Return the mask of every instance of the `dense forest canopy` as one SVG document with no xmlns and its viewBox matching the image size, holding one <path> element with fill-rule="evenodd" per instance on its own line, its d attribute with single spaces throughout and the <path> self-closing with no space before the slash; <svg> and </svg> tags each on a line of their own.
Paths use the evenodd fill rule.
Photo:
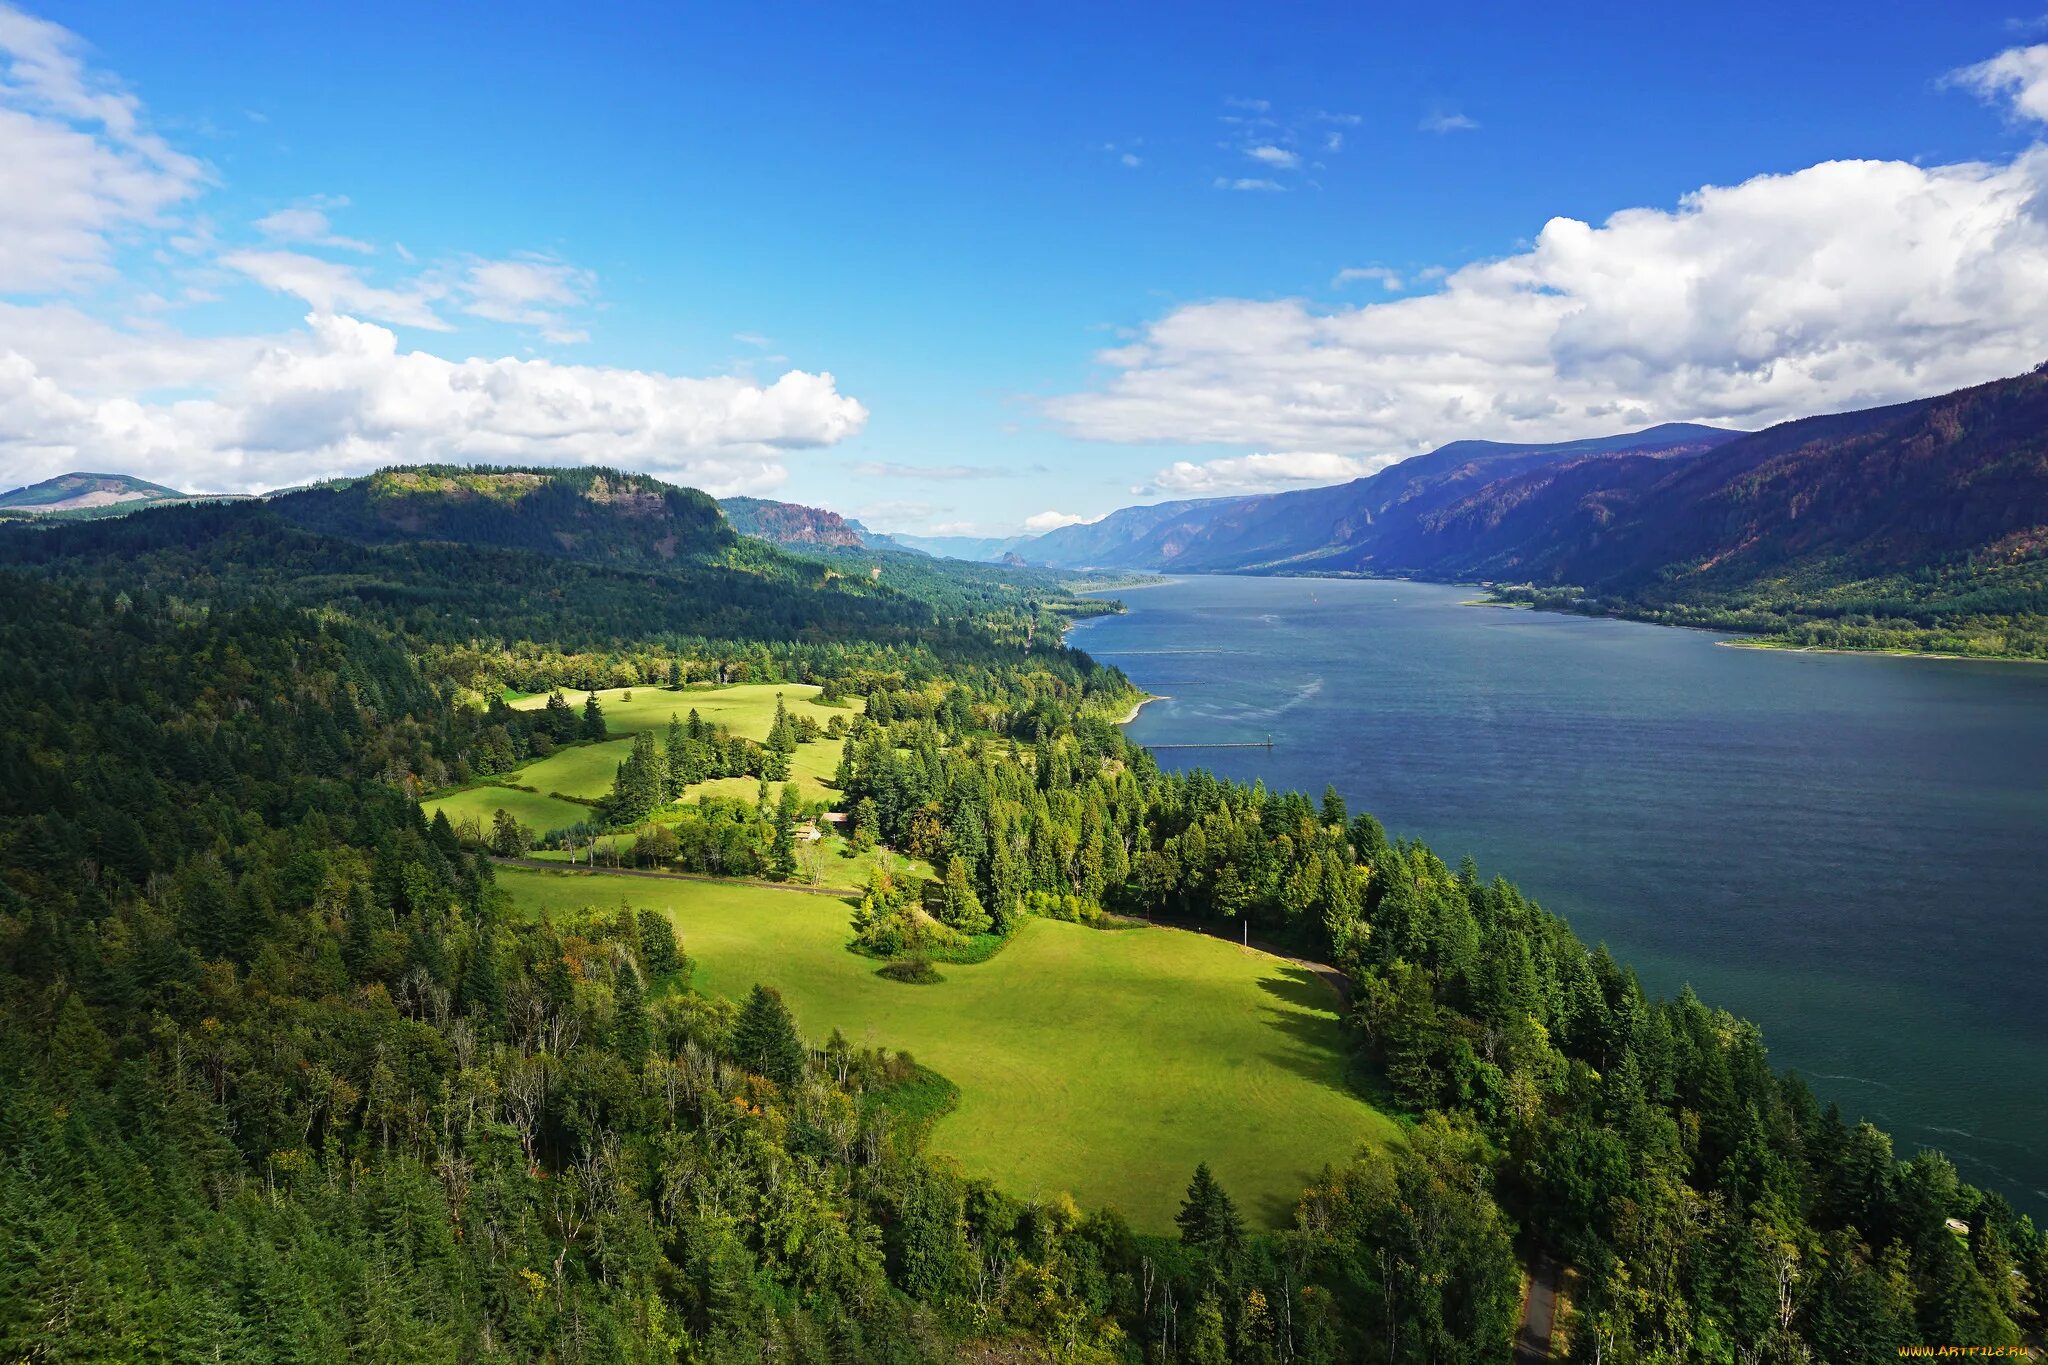
<svg viewBox="0 0 2048 1365">
<path fill-rule="evenodd" d="M 1880 1361 L 1918 1344 L 2013 1345 L 2048 1326 L 2048 1238 L 1997 1194 L 1968 1187 L 1939 1153 L 1905 1154 L 1771 1067 L 1759 1030 L 1691 995 L 1652 1000 L 1628 970 L 1501 880 L 1395 837 L 1341 801 L 1164 772 L 1114 724 L 1137 696 L 1126 679 L 1059 641 L 1079 602 L 1048 581 L 933 569 L 905 586 L 735 538 L 705 499 L 600 471 L 540 476 L 425 469 L 255 503 L 153 510 L 120 520 L 0 534 L 0 1353 L 19 1360 L 643 1360 L 1502 1361 L 1509 1352 L 1528 1267 L 1567 1266 L 1570 1308 L 1556 1346 L 1578 1361 Z M 506 707 L 503 692 L 620 686 L 686 689 L 736 672 L 854 697 L 832 790 L 854 833 L 926 862 L 937 874 L 913 895 L 879 880 L 861 906 L 874 952 L 1001 944 L 1042 916 L 1229 924 L 1341 971 L 1366 1098 L 1405 1117 L 1403 1141 L 1333 1166 L 1304 1191 L 1289 1226 L 1253 1226 L 1204 1166 L 1169 1237 L 1055 1194 L 1024 1200 L 925 1152 L 949 1083 L 899 1052 L 811 1034 L 771 989 L 734 1001 L 693 989 L 690 946 L 664 917 L 611 903 L 566 918 L 514 914 L 487 845 L 420 811 L 421 793 L 591 734 L 569 706 Z M 637 740 L 601 822 L 643 835 L 702 763 L 762 761 L 814 737 L 784 716 L 752 755 L 704 725 Z M 726 812 L 774 854 L 794 815 L 782 793 Z"/>
</svg>

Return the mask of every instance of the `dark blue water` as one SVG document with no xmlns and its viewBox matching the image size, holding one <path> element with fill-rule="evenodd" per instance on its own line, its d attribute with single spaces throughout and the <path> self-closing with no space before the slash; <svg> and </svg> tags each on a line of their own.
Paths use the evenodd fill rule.
<svg viewBox="0 0 2048 1365">
<path fill-rule="evenodd" d="M 1471 590 L 1416 583 L 1204 577 L 1123 593 L 1129 614 L 1083 623 L 1071 640 L 1168 699 L 1148 705 L 1128 733 L 1146 743 L 1274 739 L 1274 750 L 1167 751 L 1162 762 L 1319 794 L 1327 781 L 1398 834 L 1419 836 L 1452 863 L 1467 852 L 1636 966 L 1649 989 L 1668 994 L 1689 980 L 1705 999 L 1760 1022 L 1777 1063 L 1799 1070 L 1822 1096 L 1891 1130 L 1901 1154 L 1939 1145 L 1969 1178 L 2039 1215 L 2048 1213 L 2048 666 L 1774 652 L 1725 647 L 1710 633 L 1463 604 Z"/>
</svg>

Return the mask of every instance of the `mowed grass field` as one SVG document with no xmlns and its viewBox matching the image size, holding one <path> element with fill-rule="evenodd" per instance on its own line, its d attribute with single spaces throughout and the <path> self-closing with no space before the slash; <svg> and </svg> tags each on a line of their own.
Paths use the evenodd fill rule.
<svg viewBox="0 0 2048 1365">
<path fill-rule="evenodd" d="M 690 709 L 744 737 L 764 741 L 772 724 L 778 693 L 791 713 L 812 715 L 822 725 L 835 715 L 848 719 L 865 702 L 858 698 L 850 708 L 817 705 L 818 686 L 794 684 L 761 684 L 717 687 L 611 689 L 598 692 L 609 732 L 623 738 L 570 747 L 505 774 L 504 781 L 533 789 L 540 795 L 485 785 L 422 802 L 430 819 L 436 809 L 445 809 L 453 823 L 474 815 L 486 830 L 501 807 L 541 834 L 587 819 L 588 810 L 573 803 L 549 799 L 545 794 L 557 792 L 586 800 L 600 799 L 611 790 L 618 766 L 630 752 L 632 735 L 649 728 L 664 733 L 672 715 L 686 720 Z M 837 768 L 841 742 L 823 739 L 799 746 L 792 758 L 791 775 L 805 801 L 827 801 L 833 794 L 825 782 Z M 752 800 L 759 790 L 756 778 L 731 778 L 696 784 L 685 793 L 685 800 L 703 792 Z M 532 709 L 546 705 L 545 693 L 511 701 L 514 709 Z M 579 715 L 587 693 L 565 692 L 565 697 Z"/>
<path fill-rule="evenodd" d="M 465 819 L 475 818 L 484 832 L 489 833 L 498 809 L 508 809 L 520 822 L 537 831 L 565 828 L 589 817 L 588 808 L 544 795 L 498 787 L 483 786 L 459 791 L 420 803 L 429 820 L 436 811 L 445 811 L 451 823 L 460 826 Z"/>
<path fill-rule="evenodd" d="M 851 706 L 835 707 L 817 704 L 820 687 L 804 684 L 776 683 L 717 686 L 688 686 L 676 691 L 663 687 L 599 690 L 597 694 L 610 733 L 629 736 L 645 729 L 665 729 L 671 714 L 686 719 L 692 708 L 706 721 L 720 723 L 736 735 L 764 741 L 772 724 L 778 693 L 791 714 L 810 714 L 822 727 L 834 714 L 849 719 L 864 703 L 864 699 L 851 699 Z M 537 694 L 508 703 L 516 710 L 544 708 L 548 697 Z M 580 717 L 588 693 L 565 690 L 564 697 Z"/>
<path fill-rule="evenodd" d="M 1398 1138 L 1398 1126 L 1350 1091 L 1333 993 L 1324 982 L 1276 958 L 1190 933 L 1152 927 L 1106 931 L 1035 919 L 995 959 L 973 966 L 944 966 L 942 984 L 910 987 L 876 976 L 876 962 L 847 952 L 849 909 L 833 898 L 740 886 L 503 868 L 499 881 L 525 912 L 630 904 L 669 911 L 696 969 L 696 988 L 737 997 L 760 981 L 780 988 L 807 1038 L 820 1042 L 836 1026 L 858 1045 L 906 1050 L 959 1085 L 960 1106 L 935 1126 L 933 1147 L 1021 1198 L 1069 1192 L 1086 1207 L 1117 1206 L 1142 1230 L 1167 1233 L 1195 1164 L 1206 1160 L 1249 1218 L 1274 1226 L 1287 1222 L 1304 1185 L 1326 1164 Z"/>
</svg>

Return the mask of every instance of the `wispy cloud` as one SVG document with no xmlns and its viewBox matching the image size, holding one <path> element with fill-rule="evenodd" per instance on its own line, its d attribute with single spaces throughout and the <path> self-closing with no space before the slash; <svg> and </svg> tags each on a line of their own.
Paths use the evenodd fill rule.
<svg viewBox="0 0 2048 1365">
<path fill-rule="evenodd" d="M 878 461 L 863 461 L 850 466 L 851 472 L 860 477 L 915 480 L 920 479 L 947 481 L 976 480 L 1015 477 L 1018 471 L 999 467 L 960 464 L 948 465 L 917 465 Z"/>
<path fill-rule="evenodd" d="M 1373 266 L 1369 267 L 1350 267 L 1342 269 L 1333 277 L 1332 285 L 1340 288 L 1357 282 L 1376 282 L 1389 292 L 1398 292 L 1404 288 L 1404 279 L 1398 272 L 1386 267 Z"/>
<path fill-rule="evenodd" d="M 1984 62 L 1962 68 L 1950 73 L 1946 81 L 1971 90 L 1988 101 L 2007 100 L 2014 119 L 2048 122 L 2048 43 L 2009 49 Z"/>
<path fill-rule="evenodd" d="M 396 290 L 369 283 L 360 268 L 289 250 L 247 250 L 228 253 L 220 258 L 220 263 L 268 289 L 296 296 L 321 314 L 351 313 L 394 324 L 436 331 L 453 330 L 438 313 L 433 304 L 442 291 L 421 281 Z"/>
<path fill-rule="evenodd" d="M 346 250 L 366 254 L 374 253 L 375 247 L 368 242 L 334 233 L 326 208 L 346 207 L 347 198 L 335 198 L 280 209 L 256 220 L 253 226 L 265 236 L 279 241 Z"/>
<path fill-rule="evenodd" d="M 569 326 L 562 311 L 587 304 L 596 286 L 595 273 L 545 254 L 529 253 L 499 260 L 473 260 L 466 268 L 457 290 L 464 296 L 464 311 L 478 318 L 538 328 L 552 341 L 587 340 L 587 332 Z"/>
<path fill-rule="evenodd" d="M 1244 176 L 1228 173 L 1214 175 L 1211 183 L 1215 188 L 1236 191 L 1272 191 L 1317 185 L 1316 175 L 1327 167 L 1323 159 L 1341 154 L 1346 142 L 1341 128 L 1358 124 L 1358 115 L 1322 110 L 1304 112 L 1279 110 L 1270 100 L 1232 97 L 1223 101 L 1228 112 L 1217 116 L 1225 131 L 1218 148 L 1256 162 L 1267 174 L 1260 176 Z"/>
<path fill-rule="evenodd" d="M 1421 131 L 1441 134 L 1475 130 L 1480 127 L 1478 121 L 1460 112 L 1454 111 L 1435 111 L 1422 118 L 1418 126 Z"/>
<path fill-rule="evenodd" d="M 111 276 L 116 237 L 131 231 L 176 228 L 178 213 L 213 180 L 201 161 L 175 149 L 150 128 L 141 102 L 110 75 L 87 67 L 82 43 L 69 31 L 0 2 L 0 290 L 28 293 L 58 292 Z"/>
</svg>

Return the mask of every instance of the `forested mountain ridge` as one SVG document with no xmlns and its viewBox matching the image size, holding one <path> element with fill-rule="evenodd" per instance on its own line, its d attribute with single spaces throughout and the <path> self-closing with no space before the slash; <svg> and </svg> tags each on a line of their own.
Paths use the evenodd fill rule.
<svg viewBox="0 0 2048 1365">
<path fill-rule="evenodd" d="M 1348 558 L 1371 554 L 1378 543 L 1410 535 L 1427 516 L 1471 490 L 1511 474 L 1597 453 L 1630 451 L 1676 459 L 1708 450 L 1741 434 L 1690 424 L 1668 424 L 1633 433 L 1570 442 L 1525 445 L 1471 440 L 1454 442 L 1346 484 L 1269 494 L 1162 503 L 1122 509 L 1097 522 L 1053 531 L 1017 548 L 1028 562 L 1204 572 L 1310 571 L 1316 565 L 1342 566 Z"/>
<path fill-rule="evenodd" d="M 717 638 L 907 641 L 971 630 L 1001 640 L 1052 640 L 1071 617 L 1116 609 L 1114 602 L 1073 596 L 1047 571 L 1012 573 L 981 565 L 945 565 L 901 547 L 851 563 L 796 553 L 737 533 L 708 496 L 642 476 L 597 469 L 515 470 L 414 467 L 241 502 L 164 508 L 111 522 L 44 524 L 0 537 L 0 564 L 37 565 L 235 603 L 265 592 L 308 606 L 350 603 L 369 611 L 402 610 L 415 633 L 445 636 L 453 620 L 487 617 L 497 628 L 565 645 L 667 633 Z"/>
<path fill-rule="evenodd" d="M 647 476 L 606 469 L 475 469 L 423 466 L 395 469 L 282 495 L 269 501 L 277 516 L 305 528 L 369 544 L 446 541 L 511 548 L 610 565 L 661 566 L 680 560 L 710 560 L 742 544 L 714 501 L 700 491 L 672 486 Z"/>
<path fill-rule="evenodd" d="M 1799 644 L 1912 648 L 2041 657 L 2048 654 L 2048 367 L 1915 403 L 1784 423 L 1669 470 L 1609 459 L 1511 480 L 1480 491 L 1436 519 L 1409 559 L 1379 564 L 1381 571 L 1529 582 L 1533 599 L 1688 623 L 1759 629 Z"/>
</svg>

